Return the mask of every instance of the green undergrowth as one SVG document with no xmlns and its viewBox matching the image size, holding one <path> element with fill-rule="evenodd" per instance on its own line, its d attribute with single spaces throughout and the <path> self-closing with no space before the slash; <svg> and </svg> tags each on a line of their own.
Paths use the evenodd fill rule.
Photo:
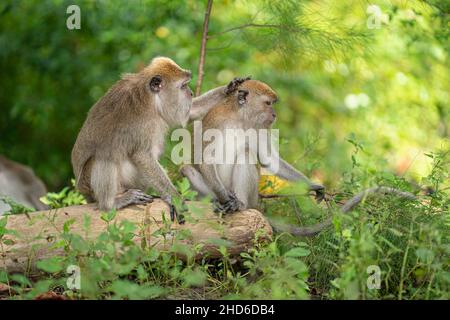
<svg viewBox="0 0 450 320">
<path fill-rule="evenodd" d="M 448 299 L 450 277 L 448 260 L 449 256 L 449 228 L 450 224 L 448 190 L 448 153 L 428 154 L 433 160 L 433 170 L 420 182 L 431 187 L 424 191 L 402 178 L 383 172 L 366 172 L 355 156 L 354 167 L 342 183 L 342 192 L 334 194 L 328 207 L 306 196 L 298 196 L 263 200 L 262 209 L 270 218 L 304 226 L 319 222 L 331 214 L 333 225 L 314 238 L 300 239 L 286 233 L 275 234 L 271 241 L 258 241 L 264 234 L 257 232 L 253 247 L 237 256 L 229 255 L 229 243 L 222 239 L 210 239 L 218 247 L 222 258 L 212 259 L 205 255 L 200 259 L 195 259 L 202 251 L 202 245 L 190 246 L 183 241 L 191 236 L 189 231 L 176 231 L 170 228 L 170 222 L 166 219 L 162 228 L 153 232 L 153 236 L 166 245 L 163 250 L 153 242 L 132 240 L 144 233 L 142 226 L 128 221 L 115 222 L 116 211 L 101 214 L 106 230 L 96 237 L 90 237 L 91 217 L 86 214 L 83 219 L 83 232 L 73 232 L 73 220 L 67 220 L 61 231 L 57 230 L 50 249 L 65 253 L 37 261 L 38 273 L 9 273 L 0 269 L 0 281 L 4 289 L 0 293 L 1 299 L 33 299 L 51 291 L 59 296 L 72 299 L 337 299 Z M 417 194 L 417 200 L 405 200 L 389 195 L 367 198 L 354 210 L 344 215 L 338 208 L 365 183 L 389 186 Z M 84 199 L 70 187 L 46 196 L 47 203 L 53 208 L 84 203 Z M 21 235 L 7 228 L 8 214 L 0 219 L 0 248 L 3 254 L 14 243 L 12 239 Z M 202 211 L 188 202 L 176 201 L 178 209 L 184 211 L 187 220 L 193 222 L 202 215 Z M 177 183 L 184 200 L 191 200 L 195 196 L 186 179 Z M 290 187 L 292 193 L 301 193 L 301 187 Z M 22 212 L 20 207 L 12 206 L 12 213 Z"/>
</svg>

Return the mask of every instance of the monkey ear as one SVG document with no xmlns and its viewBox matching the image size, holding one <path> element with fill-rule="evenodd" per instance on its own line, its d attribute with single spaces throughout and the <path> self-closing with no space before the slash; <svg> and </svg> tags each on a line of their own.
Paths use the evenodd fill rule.
<svg viewBox="0 0 450 320">
<path fill-rule="evenodd" d="M 238 91 L 238 96 L 237 94 L 238 100 L 238 104 L 242 106 L 243 105 L 247 102 L 247 97 L 250 91 L 241 89 L 239 90 Z"/>
<path fill-rule="evenodd" d="M 152 92 L 157 93 L 161 90 L 162 86 L 162 77 L 158 75 L 155 75 L 150 81 L 149 85 Z"/>
</svg>

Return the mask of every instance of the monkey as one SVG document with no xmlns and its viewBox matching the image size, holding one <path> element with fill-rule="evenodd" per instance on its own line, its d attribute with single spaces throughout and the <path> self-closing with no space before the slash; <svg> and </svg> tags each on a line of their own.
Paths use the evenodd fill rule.
<svg viewBox="0 0 450 320">
<path fill-rule="evenodd" d="M 21 204 L 37 210 L 44 210 L 49 208 L 38 199 L 47 193 L 46 185 L 37 177 L 31 168 L 11 160 L 1 155 L 0 156 L 0 197 L 5 196 L 11 198 L 12 200 Z M 10 206 L 2 201 L 0 199 L 0 215 L 10 210 Z"/>
<path fill-rule="evenodd" d="M 142 70 L 136 73 L 126 74 L 109 89 L 104 96 L 99 99 L 90 110 L 73 147 L 71 158 L 77 188 L 85 197 L 88 202 L 97 202 L 100 210 L 120 209 L 133 204 L 144 204 L 150 202 L 155 198 L 145 193 L 146 188 L 151 187 L 159 193 L 161 198 L 169 204 L 171 220 L 175 220 L 176 212 L 171 199 L 180 195 L 158 161 L 164 150 L 164 139 L 169 129 L 176 126 L 185 126 L 189 120 L 201 118 L 218 99 L 222 99 L 236 88 L 240 80 L 236 79 L 227 86 L 214 89 L 195 99 L 193 107 L 193 94 L 188 85 L 192 77 L 192 73 L 182 68 L 168 57 L 156 57 Z"/>
<path fill-rule="evenodd" d="M 259 172 L 256 165 L 247 163 L 237 164 L 206 164 L 184 165 L 181 169 L 181 174 L 188 178 L 194 190 L 202 197 L 210 195 L 218 201 L 217 205 L 220 212 L 228 213 L 249 208 L 257 208 L 259 198 L 258 191 Z M 203 120 L 203 132 L 211 128 L 218 129 L 222 131 L 227 128 L 253 128 L 257 129 L 264 128 L 270 128 L 276 117 L 273 106 L 278 100 L 276 93 L 267 85 L 258 81 L 245 81 L 238 87 L 236 95 L 228 96 L 209 111 Z M 255 153 L 262 167 L 273 170 L 275 161 L 279 161 L 279 170 L 273 173 L 282 178 L 293 181 L 304 181 L 309 185 L 309 189 L 316 192 L 316 197 L 319 201 L 325 198 L 324 187 L 319 184 L 313 183 L 303 174 L 292 167 L 275 153 L 272 157 L 265 157 L 246 144 L 244 149 L 238 149 L 238 152 Z M 389 187 L 377 186 L 362 191 L 351 198 L 339 209 L 341 213 L 348 213 L 363 201 L 368 196 L 392 195 L 402 199 L 411 200 L 418 200 L 414 194 Z M 328 218 L 324 221 L 310 226 L 302 227 L 290 225 L 283 225 L 270 220 L 270 223 L 276 232 L 287 232 L 299 237 L 309 237 L 314 236 L 332 225 L 332 219 Z M 261 142 L 271 147 L 269 136 Z M 208 140 L 202 146 L 208 145 Z"/>
<path fill-rule="evenodd" d="M 258 145 L 267 146 L 268 154 L 261 153 L 261 148 L 244 143 L 236 150 L 238 155 L 244 153 L 248 160 L 251 156 L 255 159 L 254 163 L 240 163 L 236 161 L 230 164 L 216 163 L 203 163 L 191 165 L 184 165 L 181 169 L 181 174 L 187 178 L 195 191 L 201 196 L 211 195 L 218 203 L 218 208 L 225 213 L 229 213 L 250 208 L 257 208 L 259 203 L 258 186 L 260 178 L 258 164 L 279 177 L 291 181 L 301 181 L 307 184 L 309 189 L 316 192 L 318 198 L 322 197 L 324 190 L 324 186 L 312 182 L 302 173 L 296 169 L 279 156 L 272 143 L 270 135 L 265 134 L 258 137 Z M 225 137 L 225 129 L 240 129 L 244 130 L 253 129 L 270 129 L 276 118 L 274 106 L 278 99 L 277 94 L 265 83 L 254 80 L 247 80 L 240 85 L 236 94 L 227 96 L 206 114 L 202 122 L 203 133 L 210 129 L 220 130 Z M 211 142 L 203 140 L 203 151 Z M 225 149 L 224 153 L 231 152 Z"/>
</svg>

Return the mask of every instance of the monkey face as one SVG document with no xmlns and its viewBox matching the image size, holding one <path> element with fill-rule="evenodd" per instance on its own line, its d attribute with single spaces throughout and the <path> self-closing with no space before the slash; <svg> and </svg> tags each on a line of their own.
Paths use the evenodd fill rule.
<svg viewBox="0 0 450 320">
<path fill-rule="evenodd" d="M 266 84 L 260 81 L 254 80 L 246 80 L 239 88 L 237 95 L 237 102 L 240 107 L 239 110 L 243 117 L 245 122 L 256 128 L 269 128 L 274 122 L 276 118 L 276 114 L 273 106 L 278 100 L 276 93 Z"/>
<path fill-rule="evenodd" d="M 185 127 L 189 119 L 190 110 L 192 105 L 193 93 L 189 86 L 189 83 L 191 79 L 190 72 L 188 76 L 172 82 L 166 96 L 168 103 L 167 109 L 170 114 L 169 115 L 172 120 L 173 125 L 177 126 L 180 125 Z"/>
<path fill-rule="evenodd" d="M 277 97 L 270 96 L 263 94 L 255 94 L 250 92 L 246 98 L 246 102 L 242 104 L 241 112 L 248 123 L 257 128 L 268 128 L 275 122 L 276 118 L 276 114 L 275 110 L 273 106 L 277 101 Z"/>
<path fill-rule="evenodd" d="M 276 118 L 276 113 L 273 107 L 273 105 L 276 101 L 272 100 L 267 97 L 261 97 L 262 102 L 259 107 L 260 111 L 260 116 L 257 116 L 257 120 L 260 125 L 265 128 L 268 128 L 275 122 Z"/>
<path fill-rule="evenodd" d="M 151 67 L 148 71 L 150 78 L 148 83 L 150 92 L 155 98 L 156 108 L 163 119 L 171 126 L 185 126 L 189 120 L 189 116 L 193 95 L 192 91 L 188 86 L 192 76 L 190 71 L 183 69 L 170 59 L 166 58 L 157 58 L 152 61 Z"/>
</svg>

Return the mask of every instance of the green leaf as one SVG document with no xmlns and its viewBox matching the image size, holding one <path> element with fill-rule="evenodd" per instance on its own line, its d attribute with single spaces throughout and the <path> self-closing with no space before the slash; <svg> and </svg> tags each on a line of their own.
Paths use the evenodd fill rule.
<svg viewBox="0 0 450 320">
<path fill-rule="evenodd" d="M 150 285 L 148 284 L 140 286 L 132 282 L 124 280 L 116 280 L 110 285 L 109 289 L 116 294 L 116 298 L 128 298 L 133 300 L 136 299 L 153 299 L 158 297 L 165 293 L 164 288 L 154 285 Z"/>
<path fill-rule="evenodd" d="M 52 257 L 50 258 L 38 261 L 36 265 L 39 269 L 44 271 L 48 273 L 57 273 L 62 271 L 63 269 L 63 259 L 60 257 Z"/>
<path fill-rule="evenodd" d="M 108 223 L 112 221 L 116 216 L 117 212 L 115 209 L 113 209 L 108 212 L 105 212 L 101 214 L 101 219 L 106 222 Z"/>
<path fill-rule="evenodd" d="M 80 235 L 75 234 L 71 234 L 70 237 L 70 242 L 71 248 L 77 252 L 79 254 L 86 254 L 89 250 L 89 245 L 87 241 L 83 239 Z"/>
<path fill-rule="evenodd" d="M 84 216 L 83 214 L 83 228 L 85 232 L 88 232 L 90 228 L 91 224 L 91 216 L 89 214 L 85 214 Z"/>
<path fill-rule="evenodd" d="M 311 253 L 310 250 L 302 247 L 298 247 L 294 248 L 285 253 L 284 256 L 289 257 L 303 257 L 307 256 Z"/>
<path fill-rule="evenodd" d="M 178 181 L 177 182 L 178 188 L 181 194 L 184 195 L 188 190 L 189 192 L 190 184 L 187 178 L 184 177 L 182 180 Z"/>
<path fill-rule="evenodd" d="M 1 219 L 0 220 L 0 228 L 5 228 L 7 223 L 7 216 Z"/>
<path fill-rule="evenodd" d="M 21 274 L 14 274 L 10 276 L 10 280 L 18 283 L 22 286 L 29 287 L 33 286 L 32 285 L 28 278 Z"/>
<path fill-rule="evenodd" d="M 403 236 L 403 233 L 400 231 L 394 228 L 388 228 L 389 231 L 394 235 L 399 237 Z"/>
<path fill-rule="evenodd" d="M 15 242 L 13 240 L 9 239 L 5 239 L 1 241 L 4 242 L 2 243 L 9 246 L 14 244 Z"/>
<path fill-rule="evenodd" d="M 139 265 L 136 270 L 137 276 L 137 278 L 141 281 L 143 281 L 147 279 L 148 278 L 148 274 L 147 273 L 142 265 Z"/>
<path fill-rule="evenodd" d="M 204 272 L 198 269 L 194 270 L 189 270 L 184 273 L 183 278 L 185 285 L 190 286 L 201 286 L 205 284 L 207 278 L 207 274 Z"/>
<path fill-rule="evenodd" d="M 0 283 L 7 283 L 9 279 L 8 275 L 9 274 L 5 271 L 0 270 Z"/>
<path fill-rule="evenodd" d="M 428 264 L 432 262 L 434 259 L 434 252 L 427 248 L 418 248 L 415 252 L 417 257 L 423 262 Z"/>
<path fill-rule="evenodd" d="M 63 228 L 63 232 L 65 233 L 69 233 L 70 229 L 70 226 L 75 223 L 75 219 L 73 218 L 68 220 L 64 223 Z"/>
<path fill-rule="evenodd" d="M 135 223 L 125 220 L 120 223 L 120 229 L 123 233 L 128 234 L 132 234 L 136 231 L 137 227 Z"/>
<path fill-rule="evenodd" d="M 192 247 L 191 247 L 188 245 L 177 242 L 175 242 L 172 246 L 171 251 L 175 253 L 178 253 L 185 256 L 189 257 L 193 256 L 194 253 Z"/>
</svg>

